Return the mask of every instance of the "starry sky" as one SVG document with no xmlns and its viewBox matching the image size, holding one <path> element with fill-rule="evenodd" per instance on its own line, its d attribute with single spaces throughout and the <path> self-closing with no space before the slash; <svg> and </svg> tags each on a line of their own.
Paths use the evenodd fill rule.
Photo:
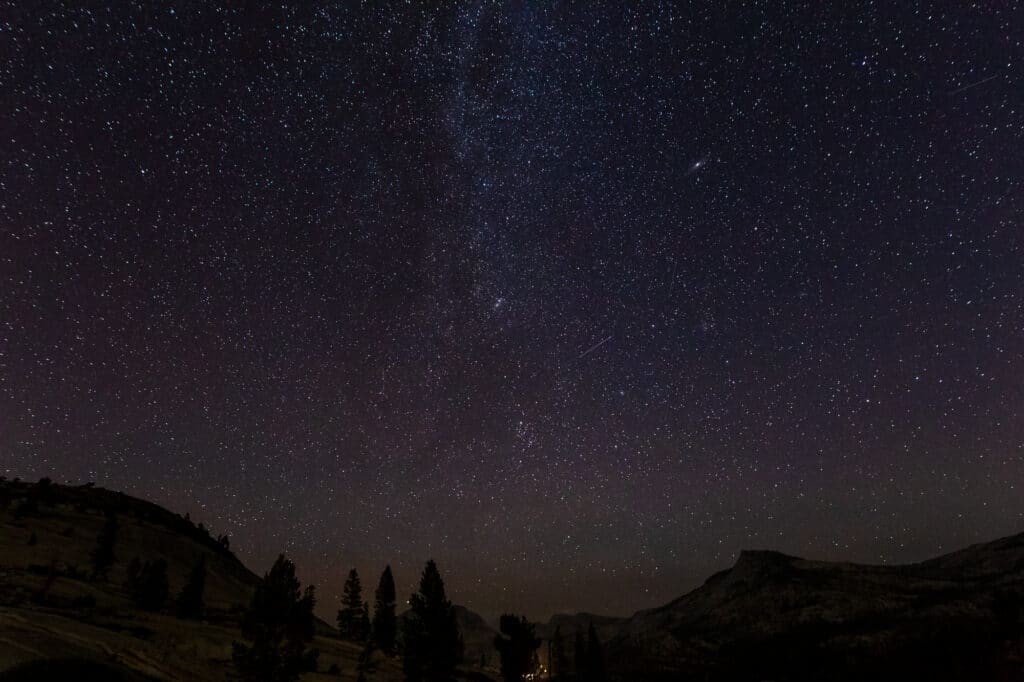
<svg viewBox="0 0 1024 682">
<path fill-rule="evenodd" d="M 427 558 L 436 558 L 454 600 L 489 616 L 509 608 L 535 618 L 577 609 L 618 615 L 667 602 L 733 562 L 742 548 L 771 548 L 813 558 L 885 562 L 916 560 L 1024 529 L 1024 9 L 1019 2 L 929 3 L 199 2 L 1 1 L 0 24 L 0 474 L 102 485 L 146 497 L 230 535 L 240 557 L 261 574 L 280 550 L 295 558 L 302 580 L 318 584 L 322 613 L 333 614 L 347 568 L 357 566 L 371 589 L 387 561 L 406 595 Z"/>
</svg>

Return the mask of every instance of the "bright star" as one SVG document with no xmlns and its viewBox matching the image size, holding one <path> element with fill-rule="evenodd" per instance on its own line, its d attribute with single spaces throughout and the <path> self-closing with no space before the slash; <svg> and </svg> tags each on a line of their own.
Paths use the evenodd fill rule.
<svg viewBox="0 0 1024 682">
<path fill-rule="evenodd" d="M 706 165 L 706 159 L 699 159 L 690 166 L 686 174 L 687 175 L 691 175 L 695 173 L 701 169 Z"/>
</svg>

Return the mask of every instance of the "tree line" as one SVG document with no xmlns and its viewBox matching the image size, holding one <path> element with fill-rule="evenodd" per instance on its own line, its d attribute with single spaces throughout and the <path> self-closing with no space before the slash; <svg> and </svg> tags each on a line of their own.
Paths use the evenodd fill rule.
<svg viewBox="0 0 1024 682">
<path fill-rule="evenodd" d="M 435 562 L 430 560 L 424 568 L 418 591 L 409 597 L 410 610 L 401 623 L 401 638 L 396 610 L 396 589 L 390 565 L 384 568 L 375 591 L 372 618 L 370 604 L 363 600 L 361 580 L 355 568 L 350 571 L 344 587 L 342 602 L 336 618 L 340 638 L 365 646 L 360 659 L 360 679 L 372 670 L 375 651 L 391 658 L 399 653 L 399 638 L 405 678 L 411 682 L 446 682 L 453 679 L 456 666 L 462 662 L 463 642 L 457 625 L 454 608 L 446 596 L 444 584 Z M 295 565 L 282 554 L 259 582 L 240 624 L 243 641 L 234 643 L 232 659 L 241 678 L 254 682 L 282 682 L 295 679 L 303 672 L 317 669 L 318 650 L 308 647 L 315 635 L 315 588 L 311 585 L 303 589 L 295 573 Z M 125 586 L 137 608 L 156 612 L 164 609 L 170 596 L 167 569 L 166 559 L 143 560 L 136 556 L 127 565 Z M 116 514 L 108 512 L 90 554 L 93 580 L 107 581 L 111 570 L 118 559 L 116 550 L 119 526 Z M 175 613 L 179 618 L 199 619 L 203 617 L 206 574 L 205 556 L 199 558 L 175 601 Z M 227 537 L 217 542 L 227 549 Z"/>
<path fill-rule="evenodd" d="M 373 668 L 373 654 L 376 650 L 389 657 L 400 654 L 406 682 L 453 682 L 456 668 L 463 661 L 464 643 L 457 624 L 454 607 L 446 595 L 443 579 L 433 559 L 423 569 L 418 590 L 409 597 L 410 610 L 402 620 L 400 641 L 395 605 L 395 586 L 390 566 L 386 566 L 379 579 L 372 619 L 368 602 L 363 600 L 361 580 L 355 568 L 350 571 L 343 590 L 342 603 L 336 618 L 340 637 L 365 646 L 359 661 L 358 679 L 365 680 Z M 242 633 L 249 643 L 235 643 L 234 659 L 241 678 L 253 682 L 295 680 L 304 671 L 316 669 L 317 649 L 307 648 L 313 638 L 315 591 L 312 585 L 301 591 L 293 563 L 282 554 L 264 577 L 243 620 Z M 493 641 L 500 657 L 502 678 L 507 682 L 537 679 L 540 672 L 547 679 L 581 682 L 605 682 L 604 654 L 592 623 L 586 636 L 577 632 L 572 666 L 569 662 L 559 627 L 550 642 L 549 669 L 542 671 L 536 654 L 542 642 L 535 634 L 535 625 L 522 616 L 503 614 L 500 619 L 500 632 Z"/>
<path fill-rule="evenodd" d="M 389 565 L 383 570 L 374 597 L 374 611 L 371 619 L 369 603 L 363 600 L 361 581 L 355 569 L 351 570 L 345 584 L 341 607 L 336 615 L 339 634 L 345 640 L 362 644 L 364 648 L 359 660 L 359 679 L 365 680 L 374 667 L 373 654 L 378 651 L 385 656 L 401 655 L 403 671 L 408 682 L 452 682 L 463 655 L 463 643 L 456 620 L 454 607 L 447 598 L 443 581 L 435 562 L 427 561 L 420 580 L 419 589 L 409 598 L 410 612 L 402 619 L 400 643 L 394 579 Z M 316 669 L 318 651 L 308 646 L 314 638 L 315 588 L 311 585 L 302 590 L 293 563 L 282 554 L 260 582 L 242 622 L 243 642 L 235 642 L 232 659 L 241 678 L 250 682 L 281 682 L 297 679 L 302 672 Z"/>
<path fill-rule="evenodd" d="M 354 567 L 348 574 L 336 620 L 339 637 L 364 647 L 359 659 L 358 679 L 364 680 L 374 671 L 375 657 L 400 657 L 406 682 L 453 682 L 457 666 L 463 662 L 464 644 L 452 605 L 435 561 L 429 560 L 422 571 L 418 589 L 409 598 L 409 611 L 398 622 L 395 581 L 390 566 L 384 566 L 374 593 L 373 610 L 364 598 L 360 576 Z M 296 575 L 294 563 L 282 554 L 258 583 L 240 624 L 242 640 L 233 644 L 232 659 L 239 677 L 248 682 L 284 682 L 297 679 L 303 672 L 316 670 L 319 652 L 310 646 L 315 634 L 315 588 L 311 584 L 303 588 Z M 548 645 L 548 668 L 542 671 L 537 654 L 541 642 L 527 618 L 506 613 L 500 617 L 500 634 L 494 638 L 504 681 L 511 682 L 539 678 L 592 682 L 603 682 L 605 675 L 600 643 L 592 624 L 586 638 L 578 631 L 571 665 L 558 627 Z M 155 612 L 164 611 L 171 598 L 166 559 L 143 559 L 135 555 L 126 567 L 124 586 L 136 607 Z M 182 619 L 201 619 L 205 616 L 206 556 L 200 555 L 173 601 L 173 614 Z M 92 580 L 108 581 L 111 568 L 118 562 L 118 515 L 108 509 L 90 555 Z M 50 482 L 47 478 L 36 485 L 25 506 L 30 514 L 50 495 Z M 229 542 L 226 536 L 216 538 L 218 549 L 228 550 Z M 199 524 L 199 530 L 209 539 L 209 532 Z M 186 515 L 184 522 L 196 529 Z M 38 541 L 32 533 L 28 544 Z"/>
<path fill-rule="evenodd" d="M 170 594 L 166 559 L 143 560 L 136 556 L 127 565 L 125 585 L 133 602 L 141 609 L 149 611 L 163 611 Z M 201 555 L 193 566 L 185 583 L 175 601 L 178 618 L 199 620 L 203 617 L 206 570 L 205 556 Z M 90 555 L 93 579 L 106 581 L 116 560 L 115 548 L 119 526 L 116 514 L 108 513 L 97 537 L 95 546 Z"/>
<path fill-rule="evenodd" d="M 423 569 L 418 590 L 409 597 L 410 610 L 401 623 L 401 643 L 396 608 L 396 589 L 390 565 L 384 567 L 375 590 L 372 616 L 369 602 L 363 599 L 361 580 L 356 569 L 349 570 L 336 620 L 340 638 L 365 646 L 359 660 L 359 680 L 373 670 L 374 651 L 390 658 L 401 653 L 406 682 L 450 682 L 463 658 L 464 645 L 452 606 L 436 563 L 430 559 Z M 309 584 L 303 591 L 293 563 L 282 554 L 259 582 L 240 625 L 244 641 L 234 643 L 232 658 L 241 679 L 252 682 L 283 682 L 296 679 L 305 671 L 316 671 L 319 651 L 308 647 L 315 635 L 315 587 Z M 535 626 L 524 617 L 504 613 L 499 621 L 500 633 L 493 643 L 499 654 L 502 677 L 507 682 L 519 682 L 537 675 L 540 669 L 537 652 L 542 642 L 535 634 Z M 602 649 L 592 624 L 586 637 L 577 631 L 571 666 L 559 627 L 549 643 L 547 679 L 601 682 L 605 679 Z M 139 609 L 162 611 L 169 596 L 166 560 L 143 561 L 134 556 L 127 568 L 126 586 Z M 199 619 L 203 617 L 206 570 L 205 557 L 200 556 L 175 600 L 178 618 Z M 116 559 L 117 515 L 108 514 L 91 555 L 94 579 L 106 580 Z"/>
</svg>

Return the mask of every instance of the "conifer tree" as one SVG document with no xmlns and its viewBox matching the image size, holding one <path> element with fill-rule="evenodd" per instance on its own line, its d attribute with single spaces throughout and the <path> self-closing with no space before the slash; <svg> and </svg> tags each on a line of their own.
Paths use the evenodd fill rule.
<svg viewBox="0 0 1024 682">
<path fill-rule="evenodd" d="M 302 592 L 300 581 L 295 577 L 295 565 L 281 554 L 271 569 L 261 580 L 254 593 L 251 604 L 242 621 L 242 635 L 249 643 L 233 643 L 233 660 L 241 678 L 247 682 L 287 682 L 297 679 L 302 672 L 315 669 L 318 652 L 314 649 L 307 650 L 306 645 L 313 639 L 315 594 L 313 586 L 308 586 Z"/>
<path fill-rule="evenodd" d="M 501 658 L 501 671 L 504 682 L 522 682 L 528 673 L 535 672 L 536 652 L 541 643 L 540 639 L 535 636 L 534 625 L 524 617 L 519 617 L 509 614 L 503 614 L 499 620 L 501 634 L 495 637 L 494 644 L 498 651 Z"/>
<path fill-rule="evenodd" d="M 561 679 L 565 678 L 568 672 L 568 663 L 565 648 L 565 643 L 560 630 L 560 626 L 557 626 L 550 642 L 549 657 L 550 677 L 553 679 Z"/>
<path fill-rule="evenodd" d="M 361 582 L 356 569 L 351 568 L 343 589 L 342 606 L 337 615 L 337 622 L 341 638 L 351 641 L 360 641 L 365 638 L 360 636 L 363 613 L 363 603 L 361 589 Z"/>
<path fill-rule="evenodd" d="M 581 630 L 577 629 L 575 637 L 574 648 L 574 655 L 573 659 L 575 676 L 579 679 L 585 679 L 587 671 L 587 662 L 586 641 Z"/>
<path fill-rule="evenodd" d="M 389 656 L 394 654 L 397 629 L 396 612 L 396 594 L 394 582 L 389 564 L 382 573 L 375 594 L 375 602 L 372 626 L 372 638 L 377 648 Z"/>
<path fill-rule="evenodd" d="M 363 605 L 357 630 L 358 640 L 364 642 L 369 641 L 371 630 L 370 608 L 368 602 L 364 602 Z"/>
<path fill-rule="evenodd" d="M 206 578 L 205 556 L 201 556 L 193 568 L 186 583 L 179 594 L 177 602 L 177 614 L 179 618 L 190 619 L 202 619 L 204 604 L 205 577 Z"/>
<path fill-rule="evenodd" d="M 55 487 L 49 477 L 43 477 L 35 484 L 28 489 L 25 500 L 27 509 L 34 513 L 38 512 L 40 505 L 49 505 L 53 504 Z"/>
<path fill-rule="evenodd" d="M 455 667 L 462 661 L 463 645 L 452 604 L 446 597 L 444 585 L 434 560 L 429 560 L 423 572 L 418 592 L 410 597 L 410 612 L 403 622 L 403 641 L 404 647 L 403 668 L 407 682 L 450 682 L 454 677 Z"/>
</svg>

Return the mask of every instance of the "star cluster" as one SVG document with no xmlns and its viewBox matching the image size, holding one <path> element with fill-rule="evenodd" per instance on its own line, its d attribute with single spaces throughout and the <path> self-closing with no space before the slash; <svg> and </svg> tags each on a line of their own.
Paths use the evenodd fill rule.
<svg viewBox="0 0 1024 682">
<path fill-rule="evenodd" d="M 0 474 L 96 483 L 153 499 L 230 535 L 246 562 L 260 571 L 281 550 L 294 557 L 330 614 L 348 566 L 357 565 L 369 583 L 391 561 L 403 593 L 428 557 L 437 559 L 454 599 L 488 615 L 512 608 L 538 618 L 562 609 L 625 613 L 674 598 L 751 546 L 809 556 L 880 562 L 913 560 L 1024 528 L 1024 103 L 1022 9 L 1017 3 L 690 3 L 364 3 L 65 2 L 39 6 L 5 0 L 0 11 Z"/>
</svg>

